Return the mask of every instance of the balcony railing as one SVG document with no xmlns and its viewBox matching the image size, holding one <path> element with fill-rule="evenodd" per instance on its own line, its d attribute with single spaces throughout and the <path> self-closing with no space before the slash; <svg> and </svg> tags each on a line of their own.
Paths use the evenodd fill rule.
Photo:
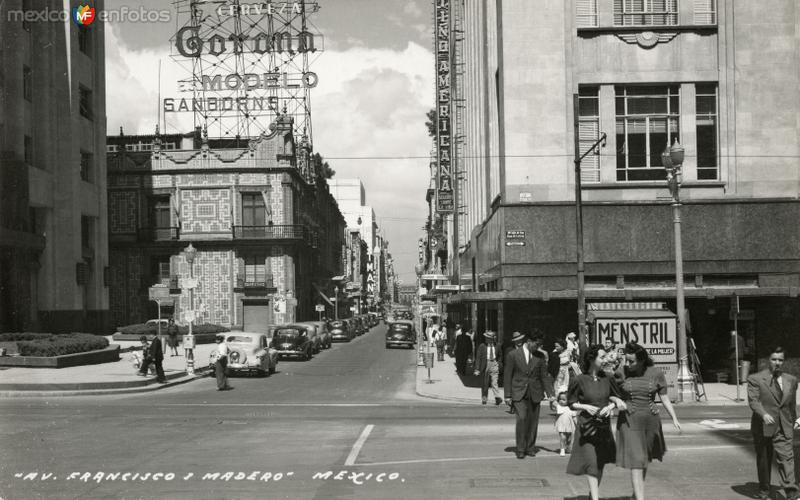
<svg viewBox="0 0 800 500">
<path fill-rule="evenodd" d="M 179 239 L 180 234 L 179 227 L 145 227 L 138 229 L 138 237 L 140 241 L 175 241 Z"/>
<path fill-rule="evenodd" d="M 273 275 L 258 276 L 254 276 L 238 274 L 236 278 L 235 292 L 253 292 L 274 293 L 276 290 L 274 286 Z"/>
<path fill-rule="evenodd" d="M 290 239 L 294 239 L 310 241 L 310 237 L 308 229 L 304 226 L 300 225 L 273 225 L 269 226 L 233 226 L 233 239 L 240 239 L 275 240 Z"/>
</svg>

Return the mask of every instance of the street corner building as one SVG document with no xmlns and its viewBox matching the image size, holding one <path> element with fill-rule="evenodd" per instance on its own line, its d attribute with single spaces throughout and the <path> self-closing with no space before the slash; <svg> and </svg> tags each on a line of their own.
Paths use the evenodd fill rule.
<svg viewBox="0 0 800 500">
<path fill-rule="evenodd" d="M 212 323 L 266 333 L 269 325 L 316 318 L 315 305 L 334 293 L 330 279 L 341 272 L 345 223 L 322 173 L 313 164 L 307 139 L 294 137 L 292 117 L 280 114 L 266 133 L 254 139 L 209 139 L 200 128 L 189 134 L 134 136 L 121 135 L 108 137 L 108 185 L 111 309 L 114 324 L 128 324 L 156 317 L 157 305 L 148 300 L 148 287 L 166 284 L 174 298 L 173 305 L 162 309 L 162 314 L 173 316 L 181 323 L 190 307 L 188 293 L 181 293 L 182 281 L 191 275 L 183 250 L 191 243 L 197 250 L 192 274 L 200 281 L 194 294 L 196 323 Z"/>
<path fill-rule="evenodd" d="M 790 351 L 789 371 L 800 372 L 800 133 L 800 92 L 797 69 L 800 65 L 799 4 L 794 0 L 747 2 L 704 0 L 569 0 L 564 2 L 451 0 L 453 92 L 464 111 L 452 112 L 454 130 L 463 131 L 463 145 L 455 167 L 462 177 L 458 243 L 459 283 L 472 289 L 444 299 L 450 315 L 483 331 L 489 329 L 505 333 L 541 328 L 551 341 L 577 329 L 576 153 L 590 152 L 579 164 L 582 189 L 586 302 L 590 310 L 643 309 L 676 310 L 676 252 L 673 240 L 673 199 L 661 153 L 678 140 L 685 150 L 680 186 L 687 327 L 707 380 L 721 379 L 734 355 L 730 336 L 737 319 L 741 356 L 760 366 L 768 355 L 770 345 L 781 344 Z M 621 327 L 613 338 L 617 343 L 637 338 Z"/>
<path fill-rule="evenodd" d="M 105 144 L 106 113 L 105 107 L 104 23 L 99 18 L 89 25 L 79 26 L 66 15 L 59 20 L 31 21 L 42 12 L 63 13 L 65 4 L 51 0 L 32 3 L 13 0 L 0 3 L 0 331 L 36 331 L 108 333 L 110 326 L 108 298 L 108 273 Z M 98 9 L 103 9 L 103 1 L 92 3 Z"/>
</svg>

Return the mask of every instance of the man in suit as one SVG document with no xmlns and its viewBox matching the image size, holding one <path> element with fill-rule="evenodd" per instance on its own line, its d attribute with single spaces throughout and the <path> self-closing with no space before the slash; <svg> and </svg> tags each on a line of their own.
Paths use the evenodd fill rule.
<svg viewBox="0 0 800 500">
<path fill-rule="evenodd" d="M 472 341 L 468 334 L 464 331 L 456 336 L 455 343 L 455 347 L 456 369 L 459 375 L 465 375 L 467 360 L 472 353 Z"/>
<path fill-rule="evenodd" d="M 142 353 L 146 353 L 144 357 L 144 361 L 141 366 L 140 371 L 140 375 L 146 375 L 149 367 L 152 362 L 155 366 L 158 383 L 166 383 L 166 380 L 162 365 L 163 361 L 163 352 L 160 340 L 156 336 L 150 342 L 149 346 Z"/>
<path fill-rule="evenodd" d="M 798 386 L 797 378 L 781 371 L 786 356 L 782 347 L 775 347 L 770 353 L 768 368 L 750 376 L 748 380 L 748 401 L 753 413 L 751 420 L 751 430 L 755 446 L 759 487 L 759 497 L 764 499 L 769 498 L 772 460 L 774 454 L 777 460 L 781 486 L 786 492 L 786 498 L 791 500 L 800 498 L 794 472 L 793 437 L 794 430 L 800 428 L 800 421 L 796 414 L 796 393 Z"/>
<path fill-rule="evenodd" d="M 541 402 L 547 393 L 553 399 L 553 384 L 547 370 L 547 359 L 541 355 L 538 351 L 543 341 L 541 334 L 528 337 L 516 331 L 512 337 L 512 342 L 519 347 L 508 353 L 505 362 L 504 386 L 506 403 L 516 409 L 516 455 L 518 459 L 524 459 L 526 455 L 535 456 L 540 406 Z"/>
<path fill-rule="evenodd" d="M 496 334 L 492 331 L 488 331 L 484 333 L 485 343 L 480 344 L 477 349 L 474 374 L 481 377 L 482 383 L 481 393 L 483 406 L 487 404 L 489 387 L 491 386 L 495 399 L 495 405 L 499 405 L 503 401 L 500 390 L 498 386 L 498 380 L 502 362 L 501 354 L 496 345 Z"/>
</svg>

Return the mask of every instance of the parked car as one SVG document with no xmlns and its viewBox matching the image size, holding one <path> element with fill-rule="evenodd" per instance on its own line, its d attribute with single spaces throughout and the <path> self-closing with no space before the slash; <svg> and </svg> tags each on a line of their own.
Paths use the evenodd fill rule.
<svg viewBox="0 0 800 500">
<path fill-rule="evenodd" d="M 280 357 L 298 357 L 306 361 L 310 360 L 313 355 L 313 344 L 306 329 L 298 326 L 285 325 L 275 327 L 273 331 L 272 348 L 276 349 Z"/>
<path fill-rule="evenodd" d="M 278 360 L 278 354 L 276 350 L 269 348 L 267 335 L 262 333 L 229 332 L 217 335 L 223 337 L 228 349 L 228 360 L 227 369 L 229 373 L 244 371 L 253 372 L 264 377 L 276 372 Z M 213 374 L 215 363 L 217 359 L 217 350 L 215 348 L 211 353 L 209 359 Z"/>
<path fill-rule="evenodd" d="M 169 325 L 168 319 L 150 319 L 145 322 L 146 327 L 147 326 L 151 326 L 151 324 L 154 328 L 158 328 L 158 324 L 161 323 L 161 327 L 162 333 L 166 334 L 166 331 Z"/>
<path fill-rule="evenodd" d="M 359 315 L 352 317 L 355 322 L 357 326 L 358 335 L 362 335 L 366 333 L 367 332 L 367 328 L 363 317 Z"/>
<path fill-rule="evenodd" d="M 306 323 L 315 325 L 317 328 L 317 335 L 319 336 L 320 340 L 321 347 L 325 349 L 330 349 L 332 345 L 331 335 L 328 329 L 327 323 L 324 321 L 311 321 Z"/>
<path fill-rule="evenodd" d="M 319 353 L 322 349 L 322 342 L 318 332 L 317 326 L 310 322 L 297 322 L 299 323 L 294 323 L 288 326 L 304 329 L 308 337 L 312 343 L 312 353 L 315 354 Z"/>
<path fill-rule="evenodd" d="M 343 320 L 333 320 L 328 323 L 328 329 L 330 333 L 332 341 L 341 341 L 348 342 L 352 340 L 354 335 L 351 330 L 347 322 Z"/>
</svg>

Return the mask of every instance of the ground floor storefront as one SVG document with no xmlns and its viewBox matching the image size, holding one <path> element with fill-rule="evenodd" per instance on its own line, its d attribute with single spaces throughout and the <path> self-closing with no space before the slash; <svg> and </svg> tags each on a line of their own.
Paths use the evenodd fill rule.
<svg viewBox="0 0 800 500">
<path fill-rule="evenodd" d="M 703 379 L 712 382 L 730 380 L 730 370 L 735 355 L 731 333 L 736 327 L 739 337 L 740 359 L 750 361 L 753 371 L 758 366 L 763 366 L 771 348 L 776 345 L 782 345 L 789 353 L 788 371 L 800 375 L 800 298 L 787 296 L 739 296 L 739 316 L 734 322 L 734 299 L 730 296 L 716 296 L 712 298 L 705 297 L 687 298 L 687 334 L 694 341 Z M 555 340 L 564 338 L 568 332 L 577 332 L 577 301 L 573 299 L 539 300 L 513 300 L 479 299 L 480 294 L 471 294 L 475 300 L 465 301 L 454 295 L 446 300 L 446 311 L 448 318 L 476 331 L 476 344 L 482 343 L 483 332 L 490 330 L 498 332 L 501 342 L 506 342 L 514 331 L 529 333 L 536 329 L 545 335 L 546 348 L 550 350 Z M 626 310 L 663 308 L 675 312 L 675 299 L 644 299 L 632 301 L 588 300 L 587 309 L 619 309 Z M 615 342 L 639 340 L 633 335 L 615 337 Z"/>
</svg>

